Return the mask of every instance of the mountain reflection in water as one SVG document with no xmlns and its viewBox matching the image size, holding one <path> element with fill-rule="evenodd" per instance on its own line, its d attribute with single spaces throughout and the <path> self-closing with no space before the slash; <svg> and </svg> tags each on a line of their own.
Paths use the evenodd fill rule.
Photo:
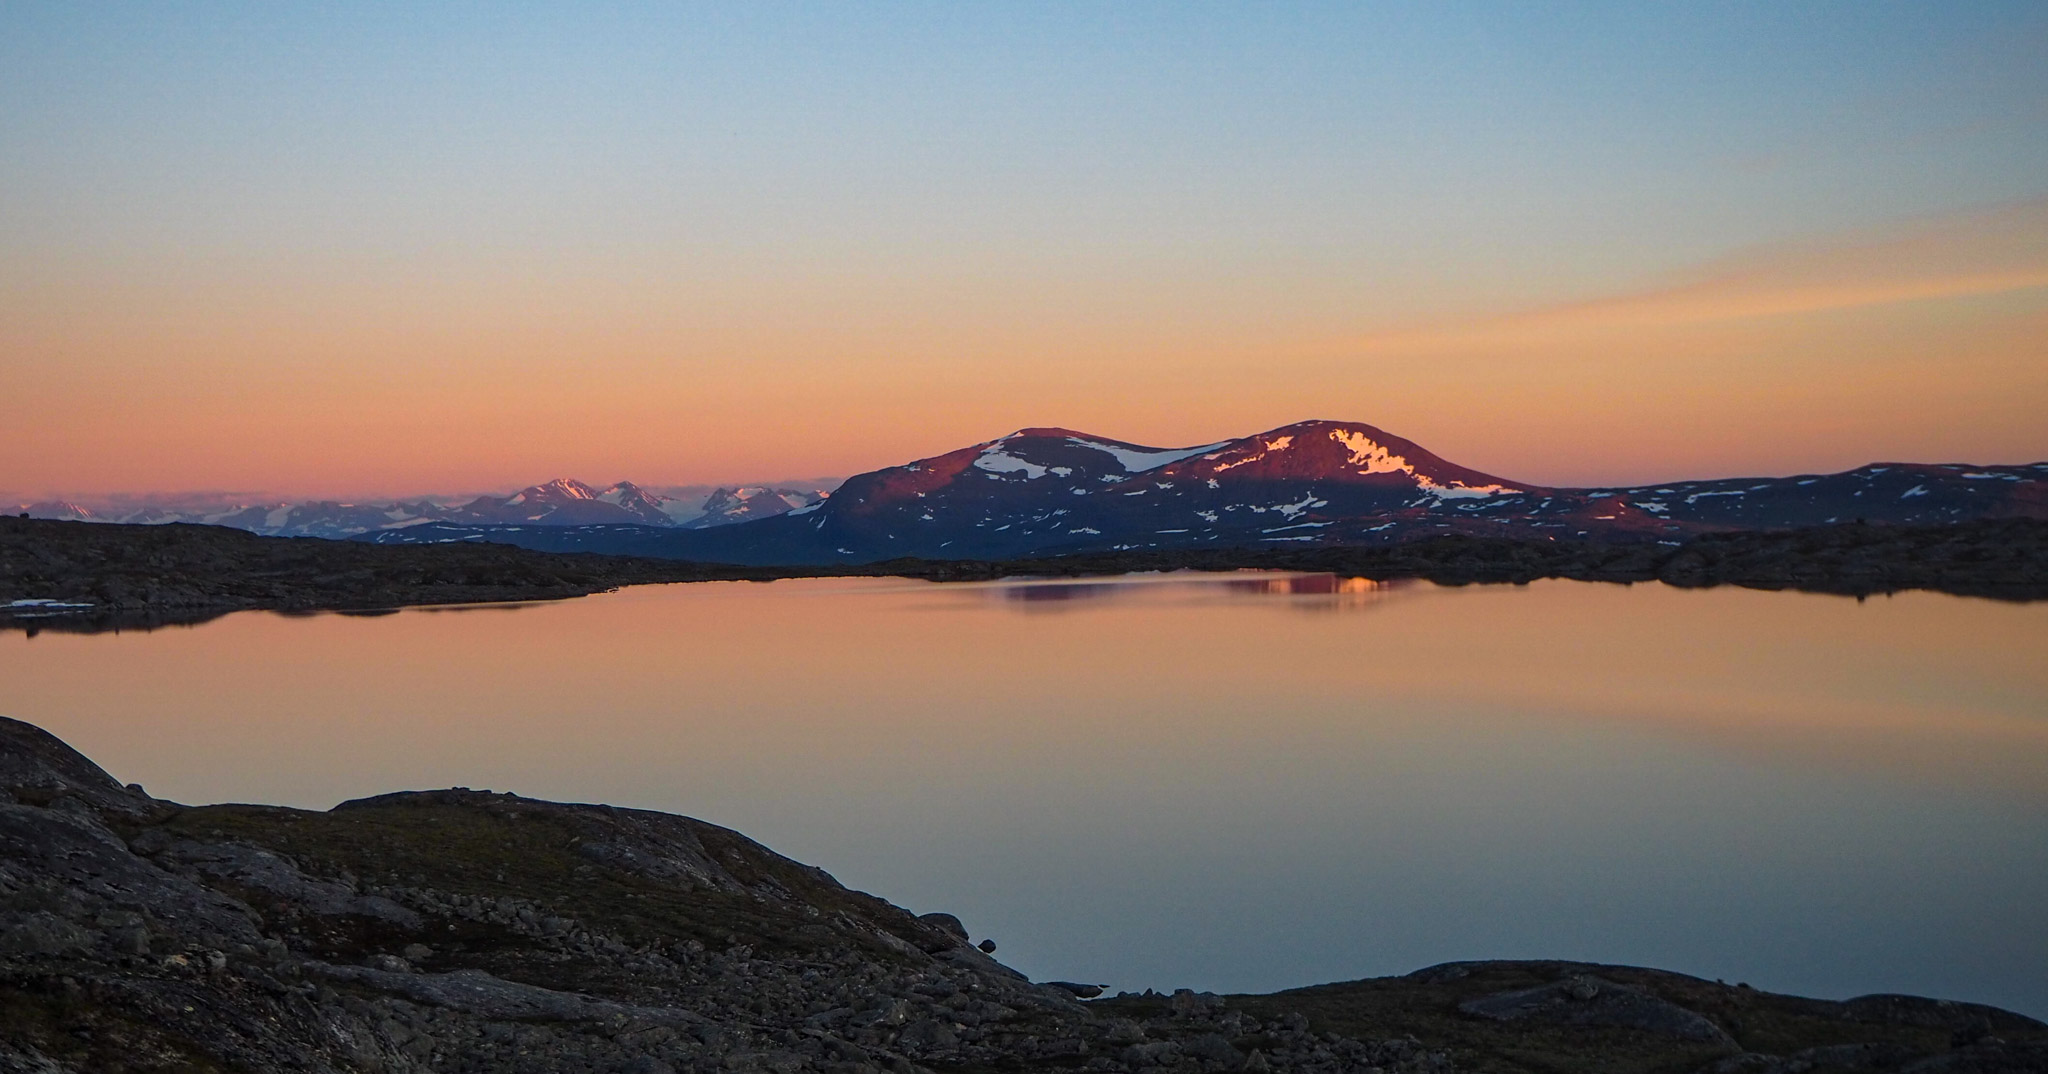
<svg viewBox="0 0 2048 1074">
<path fill-rule="evenodd" d="M 0 713 L 34 721 L 161 798 L 318 806 L 395 789 L 457 785 L 684 813 L 727 826 L 913 909 L 954 912 L 1034 977 L 1245 992 L 1390 973 L 1455 959 L 1535 957 L 1654 965 L 1801 994 L 1840 997 L 1888 990 L 2048 1012 L 2048 606 L 1915 593 L 1859 600 L 1813 594 L 1552 582 L 1515 586 L 1380 585 L 1331 575 L 1190 573 L 957 584 L 857 578 L 651 586 L 484 615 L 409 610 L 383 617 L 232 615 L 188 629 L 109 635 L 0 635 Z"/>
<path fill-rule="evenodd" d="M 1211 574 L 1184 572 L 1162 575 L 1081 580 L 1012 580 L 983 584 L 977 588 L 999 603 L 1020 605 L 1025 611 L 1056 611 L 1069 604 L 1117 602 L 1194 603 L 1222 599 L 1296 598 L 1286 605 L 1308 611 L 1362 610 L 1391 596 L 1395 590 L 1414 584 L 1411 579 L 1385 581 L 1323 573 L 1289 573 L 1245 571 Z"/>
</svg>

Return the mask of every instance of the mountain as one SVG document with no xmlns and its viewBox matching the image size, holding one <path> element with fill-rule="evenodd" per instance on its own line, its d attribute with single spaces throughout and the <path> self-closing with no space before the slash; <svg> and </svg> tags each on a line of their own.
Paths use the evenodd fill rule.
<svg viewBox="0 0 2048 1074">
<path fill-rule="evenodd" d="M 577 480 L 558 478 L 544 484 L 532 486 L 502 498 L 482 497 L 452 510 L 452 519 L 488 523 L 564 525 L 602 524 L 606 523 L 668 525 L 671 520 L 662 509 L 665 500 L 625 481 L 600 490 Z"/>
<path fill-rule="evenodd" d="M 42 501 L 16 505 L 15 512 L 21 516 L 40 519 L 51 519 L 93 521 L 101 520 L 101 516 L 91 509 L 77 504 L 64 501 Z"/>
<path fill-rule="evenodd" d="M 606 552 L 744 564 L 870 562 L 900 557 L 987 559 L 1138 549 L 1384 543 L 1437 534 L 1677 542 L 1706 531 L 1780 529 L 1852 520 L 1921 525 L 2000 517 L 2048 517 L 2048 463 L 2025 466 L 1874 464 L 1840 474 L 1691 481 L 1614 488 L 1558 488 L 1487 474 L 1451 463 L 1408 440 L 1358 422 L 1306 421 L 1235 440 L 1184 448 L 1149 447 L 1059 428 L 1031 428 L 945 454 L 851 477 L 827 499 L 759 520 L 699 531 L 596 525 L 518 531 L 431 523 L 375 536 L 385 542 L 492 540 L 548 550 Z"/>
<path fill-rule="evenodd" d="M 702 529 L 771 517 L 816 504 L 824 498 L 821 494 L 802 490 L 753 486 L 717 489 L 703 502 L 701 515 L 681 523 L 685 528 Z"/>
<path fill-rule="evenodd" d="M 96 506 L 57 501 L 18 504 L 9 512 L 37 518 L 144 524 L 191 523 L 228 526 L 270 536 L 344 538 L 434 523 L 477 527 L 625 525 L 711 527 L 768 517 L 816 502 L 828 494 L 824 489 L 687 486 L 659 491 L 624 481 L 601 489 L 573 479 L 560 478 L 504 496 L 481 496 L 451 507 L 425 498 L 381 504 L 361 504 L 321 500 L 248 503 L 218 496 L 124 499 Z"/>
</svg>

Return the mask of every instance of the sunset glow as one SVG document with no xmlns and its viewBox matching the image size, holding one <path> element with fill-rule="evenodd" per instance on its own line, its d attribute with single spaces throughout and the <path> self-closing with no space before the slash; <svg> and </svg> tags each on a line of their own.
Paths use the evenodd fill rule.
<svg viewBox="0 0 2048 1074">
<path fill-rule="evenodd" d="M 1372 422 L 1490 474 L 1552 485 L 1839 469 L 1875 460 L 2018 462 L 2048 457 L 2048 88 L 2048 19 L 2035 4 L 1979 4 L 1951 10 L 1828 5 L 1691 13 L 1617 5 L 1554 16 L 1519 7 L 1016 7 L 507 9 L 98 9 L 17 4 L 0 17 L 0 489 L 32 497 L 201 487 L 347 496 L 514 488 L 556 476 L 672 484 L 848 475 L 1050 423 L 1162 447 L 1206 443 L 1314 417 Z"/>
<path fill-rule="evenodd" d="M 655 587 L 522 608 L 406 611 L 382 617 L 240 615 L 191 629 L 92 638 L 50 634 L 0 644 L 13 710 L 90 749 L 113 772 L 169 799 L 279 802 L 315 807 L 397 786 L 463 786 L 675 811 L 733 826 L 910 906 L 971 907 L 1028 971 L 1122 972 L 1238 989 L 1390 971 L 1528 942 L 1518 930 L 1543 921 L 1542 957 L 1680 961 L 1691 970 L 1845 995 L 1870 990 L 1873 964 L 1894 989 L 1966 989 L 1975 997 L 2043 1011 L 2038 915 L 2019 910 L 2048 886 L 2039 821 L 2048 805 L 2048 728 L 2039 716 L 2045 607 L 1920 593 L 1881 599 L 1555 582 L 1453 589 L 1332 577 L 1166 575 L 994 586 L 841 579 Z M 1871 884 L 1899 905 L 1844 896 Z M 1788 949 L 1777 928 L 1809 937 Z"/>
<path fill-rule="evenodd" d="M 984 0 L 295 3 L 15 0 L 0 19 L 0 1069 L 828 1074 L 1463 1074 L 1553 1071 L 2048 1070 L 2048 336 L 2048 6 L 2040 0 L 1515 3 L 1510 0 Z"/>
</svg>

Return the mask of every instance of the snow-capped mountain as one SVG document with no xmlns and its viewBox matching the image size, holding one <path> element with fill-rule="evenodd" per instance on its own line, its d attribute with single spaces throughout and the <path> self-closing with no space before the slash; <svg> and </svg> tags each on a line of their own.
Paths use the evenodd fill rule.
<svg viewBox="0 0 2048 1074">
<path fill-rule="evenodd" d="M 1709 530 L 1779 528 L 1859 519 L 1898 524 L 1924 524 L 2013 515 L 2048 517 L 2048 463 L 2023 466 L 1876 464 L 1840 474 L 1677 482 L 1628 488 L 1559 489 L 1487 474 L 1452 464 L 1406 439 L 1357 423 L 1310 420 L 1236 440 L 1185 448 L 1148 447 L 1058 428 L 1032 428 L 941 455 L 849 478 L 830 498 L 764 519 L 700 531 L 598 526 L 519 531 L 434 524 L 380 535 L 386 541 L 494 540 L 547 549 L 600 551 L 755 564 L 861 562 L 903 557 L 994 559 L 1071 552 L 1187 547 L 1273 546 L 1285 543 L 1376 543 L 1440 534 L 1676 541 Z"/>
<path fill-rule="evenodd" d="M 48 519 L 95 521 L 103 520 L 99 514 L 88 507 L 65 501 L 41 501 L 14 505 L 14 512 L 25 517 Z"/>
<path fill-rule="evenodd" d="M 661 509 L 665 501 L 629 482 L 621 482 L 601 490 L 574 479 L 558 478 L 543 484 L 529 487 L 505 497 L 481 497 L 448 512 L 452 520 L 498 523 L 561 525 L 614 524 L 670 525 L 670 516 Z"/>
<path fill-rule="evenodd" d="M 835 548 L 940 557 L 965 544 L 981 555 L 1021 555 L 1059 546 L 1132 547 L 1220 538 L 1226 534 L 1299 540 L 1341 518 L 1377 517 L 1527 492 L 1531 488 L 1448 463 L 1412 443 L 1368 426 L 1309 421 L 1240 440 L 1176 449 L 1151 448 L 1056 428 L 1032 428 L 935 457 L 849 479 L 809 524 Z"/>
<path fill-rule="evenodd" d="M 771 517 L 814 505 L 824 498 L 819 492 L 761 486 L 717 488 L 702 504 L 701 514 L 681 523 L 685 528 L 702 529 Z"/>
<path fill-rule="evenodd" d="M 315 500 L 250 503 L 212 497 L 167 498 L 162 501 L 126 499 L 94 507 L 57 500 L 15 505 L 12 511 L 33 517 L 119 523 L 159 524 L 180 522 L 229 526 L 267 535 L 343 538 L 436 523 L 476 526 L 558 526 L 623 525 L 712 527 L 773 515 L 823 499 L 824 489 L 684 487 L 661 492 L 625 481 L 601 489 L 573 479 L 560 478 L 503 496 L 484 496 L 448 506 L 425 498 L 374 505 Z"/>
</svg>

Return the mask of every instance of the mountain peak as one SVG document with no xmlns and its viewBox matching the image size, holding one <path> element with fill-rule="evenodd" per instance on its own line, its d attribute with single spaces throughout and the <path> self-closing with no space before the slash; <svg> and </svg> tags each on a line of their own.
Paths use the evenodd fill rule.
<svg viewBox="0 0 2048 1074">
<path fill-rule="evenodd" d="M 998 439 L 1004 441 L 1019 439 L 1058 439 L 1070 437 L 1084 437 L 1088 435 L 1075 430 L 1061 427 L 1025 427 Z"/>
<path fill-rule="evenodd" d="M 850 478 L 827 500 L 785 489 L 726 488 L 674 534 L 541 534 L 537 525 L 508 527 L 498 536 L 540 547 L 669 555 L 712 562 L 775 564 L 869 562 L 904 557 L 991 559 L 1127 550 L 1373 544 L 1449 534 L 1556 540 L 1679 541 L 1690 535 L 1722 529 L 1816 525 L 1853 518 L 1916 524 L 2013 514 L 2041 517 L 2048 500 L 2048 462 L 2037 467 L 1876 465 L 1843 474 L 1669 482 L 1634 488 L 1554 488 L 1513 481 L 1453 464 L 1411 441 L 1365 423 L 1312 418 L 1228 441 L 1192 447 L 1153 447 L 1061 427 L 1027 427 L 994 439 Z M 560 510 L 547 518 L 555 525 L 598 521 Z M 406 539 L 449 539 L 441 532 Z"/>
<path fill-rule="evenodd" d="M 575 479 L 558 477 L 527 491 L 537 491 L 554 493 L 577 499 L 597 499 L 598 493 L 594 487 Z"/>
<path fill-rule="evenodd" d="M 704 503 L 702 516 L 682 523 L 685 528 L 700 529 L 761 519 L 811 507 L 824 499 L 823 494 L 796 489 L 761 486 L 738 486 L 717 488 Z"/>
</svg>

